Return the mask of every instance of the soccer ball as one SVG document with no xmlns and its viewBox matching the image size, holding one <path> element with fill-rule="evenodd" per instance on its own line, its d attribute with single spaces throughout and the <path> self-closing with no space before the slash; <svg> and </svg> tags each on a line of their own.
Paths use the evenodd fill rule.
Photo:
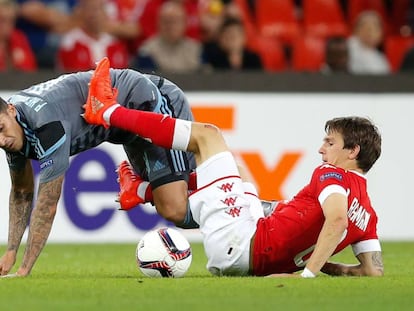
<svg viewBox="0 0 414 311">
<path fill-rule="evenodd" d="M 149 277 L 172 277 L 176 278 L 184 276 L 191 264 L 192 260 L 192 254 L 190 245 L 188 241 L 178 230 L 170 228 L 161 228 L 159 229 L 150 231 L 146 233 L 138 243 L 136 251 L 136 258 L 139 269 L 145 275 Z"/>
</svg>

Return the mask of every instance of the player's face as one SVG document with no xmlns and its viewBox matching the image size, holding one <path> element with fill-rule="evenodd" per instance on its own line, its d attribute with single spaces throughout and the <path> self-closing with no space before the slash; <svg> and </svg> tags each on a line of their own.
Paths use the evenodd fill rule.
<svg viewBox="0 0 414 311">
<path fill-rule="evenodd" d="M 349 165 L 350 155 L 350 149 L 344 149 L 344 142 L 341 134 L 337 132 L 330 132 L 324 137 L 322 146 L 320 147 L 319 152 L 322 156 L 322 161 L 329 164 L 346 169 Z"/>
<path fill-rule="evenodd" d="M 8 152 L 16 152 L 22 149 L 24 140 L 24 136 L 22 127 L 18 123 L 16 120 L 16 111 L 14 106 L 9 105 L 6 112 L 0 114 L 0 148 L 1 148 Z"/>
</svg>

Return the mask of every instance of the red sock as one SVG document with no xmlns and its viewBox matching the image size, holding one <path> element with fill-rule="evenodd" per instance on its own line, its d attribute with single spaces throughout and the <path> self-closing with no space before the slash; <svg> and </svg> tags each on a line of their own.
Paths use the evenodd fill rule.
<svg viewBox="0 0 414 311">
<path fill-rule="evenodd" d="M 120 106 L 111 113 L 110 120 L 110 125 L 134 133 L 144 138 L 150 139 L 153 144 L 169 149 L 172 147 L 175 124 L 176 120 L 166 115 L 150 112 L 138 110 L 128 109 L 122 106 Z"/>
<path fill-rule="evenodd" d="M 146 189 L 145 192 L 144 197 L 144 201 L 147 202 L 151 202 L 151 203 L 153 202 L 153 198 L 152 189 L 151 185 L 149 184 Z"/>
<path fill-rule="evenodd" d="M 196 171 L 192 171 L 192 173 L 191 171 L 189 175 L 188 188 L 190 190 L 197 190 L 197 176 Z"/>
</svg>

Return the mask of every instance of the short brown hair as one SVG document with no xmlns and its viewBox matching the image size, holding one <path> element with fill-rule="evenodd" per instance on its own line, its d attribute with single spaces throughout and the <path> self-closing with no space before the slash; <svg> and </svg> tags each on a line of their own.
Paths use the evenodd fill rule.
<svg viewBox="0 0 414 311">
<path fill-rule="evenodd" d="M 364 173 L 368 172 L 379 157 L 381 153 L 381 143 L 382 141 L 381 136 L 377 127 L 372 121 L 367 118 L 354 116 L 350 117 L 341 117 L 328 120 L 325 125 L 325 129 L 326 133 L 332 132 L 332 131 L 340 133 L 343 137 L 345 149 L 352 149 L 359 145 L 360 149 L 357 159 L 358 166 Z"/>
<path fill-rule="evenodd" d="M 0 113 L 5 113 L 7 110 L 8 105 L 6 101 L 2 98 L 0 96 Z"/>
</svg>

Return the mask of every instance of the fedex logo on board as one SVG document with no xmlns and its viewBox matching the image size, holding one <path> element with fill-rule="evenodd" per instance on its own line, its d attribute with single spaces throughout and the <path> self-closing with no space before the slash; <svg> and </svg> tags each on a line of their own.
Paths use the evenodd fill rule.
<svg viewBox="0 0 414 311">
<path fill-rule="evenodd" d="M 256 152 L 250 152 L 238 151 L 237 154 L 243 161 L 245 165 L 258 187 L 259 195 L 260 199 L 277 200 L 281 200 L 286 199 L 281 190 L 284 183 L 294 169 L 295 166 L 303 155 L 301 152 L 283 152 L 273 166 L 269 167 L 265 162 L 263 158 L 262 154 L 259 150 Z M 193 116 L 196 121 L 210 123 L 214 124 L 224 131 L 231 131 L 235 129 L 236 104 L 229 105 L 224 103 L 220 106 L 206 104 L 202 105 L 197 103 L 197 105 L 192 107 Z M 248 123 L 243 126 L 250 126 Z"/>
</svg>

